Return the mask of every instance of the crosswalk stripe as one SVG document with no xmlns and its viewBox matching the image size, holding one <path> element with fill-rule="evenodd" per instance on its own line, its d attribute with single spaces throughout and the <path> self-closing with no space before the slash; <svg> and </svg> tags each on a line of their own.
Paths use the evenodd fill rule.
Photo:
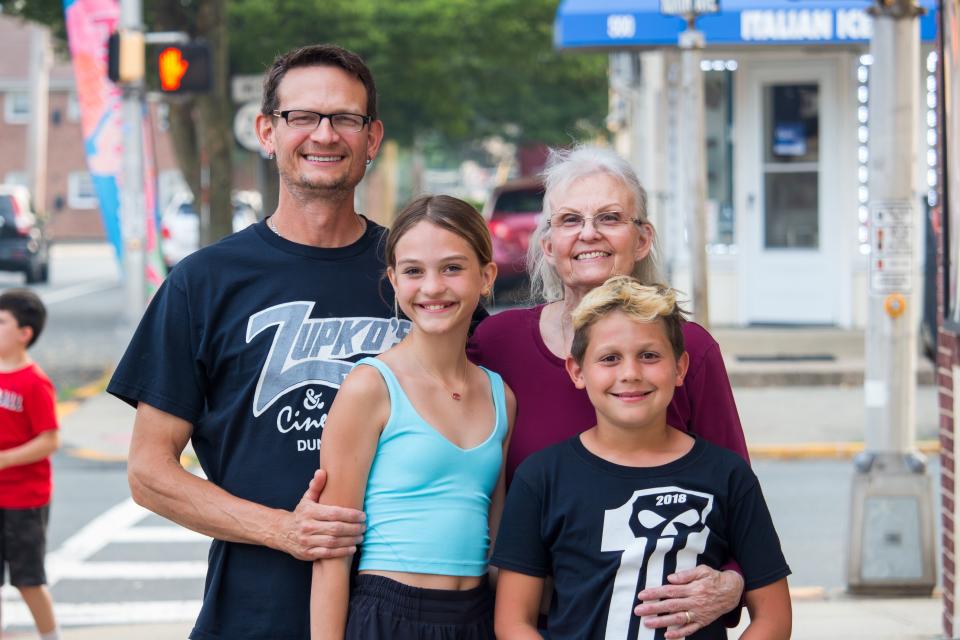
<svg viewBox="0 0 960 640">
<path fill-rule="evenodd" d="M 57 580 L 56 572 L 50 570 L 58 564 L 83 561 L 110 543 L 118 531 L 125 530 L 150 515 L 149 511 L 138 505 L 131 499 L 127 499 L 98 516 L 66 541 L 56 550 L 47 555 L 48 571 L 48 581 L 51 587 Z"/>
<path fill-rule="evenodd" d="M 112 289 L 118 287 L 118 282 L 114 279 L 109 280 L 97 280 L 85 282 L 51 291 L 40 294 L 42 300 L 47 306 L 79 297 Z"/>
<path fill-rule="evenodd" d="M 205 578 L 207 569 L 207 562 L 83 562 L 79 563 L 66 563 L 56 567 L 59 580 L 114 580 L 135 579 L 143 581 L 165 579 Z"/>
<path fill-rule="evenodd" d="M 58 623 L 62 627 L 97 625 L 146 624 L 159 623 L 188 622 L 195 620 L 201 607 L 201 600 L 189 600 L 185 601 L 160 601 L 93 603 L 55 603 L 54 608 Z M 4 626 L 31 626 L 33 622 L 29 610 L 23 602 L 13 602 L 4 605 L 3 618 Z"/>
<path fill-rule="evenodd" d="M 184 579 L 204 580 L 207 569 L 206 561 L 142 562 L 90 561 L 91 557 L 112 543 L 137 543 L 208 542 L 206 536 L 172 526 L 136 526 L 151 513 L 128 499 L 100 514 L 46 557 L 48 586 L 52 587 L 62 580 L 131 580 L 142 581 Z M 93 603 L 87 602 L 54 602 L 58 623 L 63 627 L 97 625 L 178 622 L 187 622 L 195 620 L 201 605 L 201 600 L 171 601 Z M 2 593 L 3 607 L 2 628 L 32 626 L 32 619 L 26 606 L 15 589 L 4 589 Z"/>
<path fill-rule="evenodd" d="M 211 538 L 191 530 L 174 526 L 165 526 L 147 527 L 134 527 L 117 532 L 111 541 L 113 543 L 154 543 L 209 542 Z"/>
</svg>

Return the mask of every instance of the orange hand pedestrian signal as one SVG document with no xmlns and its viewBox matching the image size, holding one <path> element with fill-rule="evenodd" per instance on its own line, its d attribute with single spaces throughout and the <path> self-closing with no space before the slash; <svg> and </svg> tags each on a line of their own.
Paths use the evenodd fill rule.
<svg viewBox="0 0 960 640">
<path fill-rule="evenodd" d="M 201 93 L 211 91 L 212 69 L 209 45 L 202 41 L 193 41 L 188 43 L 165 46 L 151 58 L 157 64 L 155 77 L 159 82 L 159 90 L 164 93 Z"/>
<path fill-rule="evenodd" d="M 181 82 L 191 64 L 183 57 L 183 53 L 181 49 L 174 47 L 168 47 L 161 52 L 158 59 L 159 65 L 159 74 L 162 91 L 178 91 L 181 86 Z"/>
</svg>

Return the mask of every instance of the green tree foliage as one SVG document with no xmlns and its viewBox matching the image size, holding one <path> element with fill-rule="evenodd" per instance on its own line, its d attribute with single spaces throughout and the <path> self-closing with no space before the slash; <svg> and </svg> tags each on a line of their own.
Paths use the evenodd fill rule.
<svg viewBox="0 0 960 640">
<path fill-rule="evenodd" d="M 65 21 L 62 0 L 0 0 L 0 12 L 5 14 L 18 16 L 27 20 L 41 23 L 50 27 L 59 44 L 63 45 L 66 40 Z"/>
<path fill-rule="evenodd" d="M 407 0 L 233 0 L 229 7 L 231 34 L 231 60 L 236 73 L 260 73 L 280 51 L 317 42 L 335 42 L 362 54 L 375 73 L 381 98 L 381 113 L 390 137 L 408 146 L 418 137 L 438 135 L 448 142 L 463 142 L 494 134 L 521 142 L 565 143 L 575 136 L 599 130 L 606 111 L 606 56 L 602 54 L 572 54 L 553 51 L 552 36 L 558 0 Z"/>
<path fill-rule="evenodd" d="M 278 53 L 309 43 L 335 42 L 362 54 L 375 73 L 381 98 L 381 112 L 390 138 L 408 146 L 425 139 L 444 144 L 460 144 L 495 134 L 514 141 L 559 144 L 600 131 L 606 110 L 606 55 L 559 52 L 552 47 L 553 22 L 559 0 L 232 0 L 227 7 L 229 38 L 229 66 L 232 73 L 261 73 Z M 197 18 L 200 0 L 145 0 L 145 13 L 150 28 L 182 29 L 199 36 Z M 0 0 L 2 9 L 53 25 L 62 34 L 62 0 Z"/>
</svg>

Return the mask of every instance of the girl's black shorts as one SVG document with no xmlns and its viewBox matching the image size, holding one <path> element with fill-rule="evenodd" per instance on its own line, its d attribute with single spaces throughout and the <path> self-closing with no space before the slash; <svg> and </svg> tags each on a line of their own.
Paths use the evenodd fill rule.
<svg viewBox="0 0 960 640">
<path fill-rule="evenodd" d="M 364 574 L 356 577 L 352 586 L 345 640 L 494 640 L 493 609 L 493 594 L 486 579 L 480 586 L 466 591 L 424 589 L 408 586 L 382 576 Z"/>
</svg>

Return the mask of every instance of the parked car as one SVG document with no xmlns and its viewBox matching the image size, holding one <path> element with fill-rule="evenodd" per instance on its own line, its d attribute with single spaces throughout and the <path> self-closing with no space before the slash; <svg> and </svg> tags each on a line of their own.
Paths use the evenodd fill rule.
<svg viewBox="0 0 960 640">
<path fill-rule="evenodd" d="M 483 211 L 492 239 L 494 260 L 498 267 L 496 290 L 498 294 L 507 295 L 518 291 L 527 284 L 526 255 L 530 237 L 534 230 L 543 207 L 544 186 L 539 178 L 524 178 L 507 182 L 495 188 L 485 204 Z"/>
<path fill-rule="evenodd" d="M 161 250 L 165 264 L 170 268 L 185 257 L 199 248 L 199 214 L 194 205 L 192 196 L 188 194 L 174 198 L 166 208 L 161 217 Z M 259 193 L 242 191 L 232 194 L 233 212 L 232 227 L 234 232 L 239 231 L 256 222 L 261 208 L 261 201 Z"/>
<path fill-rule="evenodd" d="M 30 192 L 26 187 L 15 185 L 0 185 L 0 270 L 24 272 L 27 284 L 48 282 L 49 273 L 49 244 L 40 221 L 32 210 Z"/>
</svg>

